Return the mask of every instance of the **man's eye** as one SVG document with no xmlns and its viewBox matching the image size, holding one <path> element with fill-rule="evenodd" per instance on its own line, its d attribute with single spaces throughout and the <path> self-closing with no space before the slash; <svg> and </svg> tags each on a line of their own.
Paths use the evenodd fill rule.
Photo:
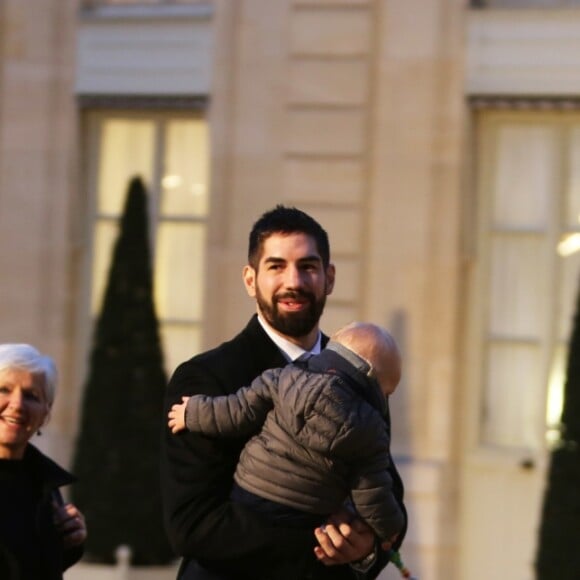
<svg viewBox="0 0 580 580">
<path fill-rule="evenodd" d="M 0 394 L 8 394 L 10 391 L 9 387 L 5 386 L 0 386 Z"/>
<path fill-rule="evenodd" d="M 25 393 L 24 397 L 29 400 L 36 401 L 40 401 L 41 399 L 40 395 L 39 394 L 35 392 L 30 391 Z"/>
</svg>

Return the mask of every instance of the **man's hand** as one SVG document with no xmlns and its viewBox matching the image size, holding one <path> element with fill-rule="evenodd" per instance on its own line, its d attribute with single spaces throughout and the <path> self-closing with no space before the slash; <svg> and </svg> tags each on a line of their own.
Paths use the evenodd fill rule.
<svg viewBox="0 0 580 580">
<path fill-rule="evenodd" d="M 189 399 L 189 397 L 182 396 L 182 404 L 174 404 L 168 414 L 169 422 L 168 420 L 168 425 L 171 430 L 174 434 L 184 429 L 185 429 L 185 413 L 187 402 Z"/>
<path fill-rule="evenodd" d="M 364 522 L 345 509 L 330 517 L 326 525 L 315 529 L 315 536 L 319 544 L 314 549 L 315 555 L 319 561 L 328 566 L 345 564 L 355 562 L 364 558 L 374 550 L 375 544 L 375 535 L 371 528 Z"/>
</svg>

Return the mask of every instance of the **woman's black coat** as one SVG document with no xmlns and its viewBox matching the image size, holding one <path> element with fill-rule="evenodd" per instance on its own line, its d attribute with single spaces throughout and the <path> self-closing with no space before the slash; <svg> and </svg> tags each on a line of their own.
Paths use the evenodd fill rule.
<svg viewBox="0 0 580 580">
<path fill-rule="evenodd" d="M 58 533 L 53 522 L 54 502 L 62 504 L 63 500 L 59 488 L 74 482 L 75 478 L 29 443 L 22 460 L 0 460 L 0 493 L 2 497 L 2 507 L 0 511 L 0 579 L 5 580 L 62 580 L 64 570 L 79 560 L 82 554 L 82 547 L 64 550 L 62 535 Z"/>
</svg>

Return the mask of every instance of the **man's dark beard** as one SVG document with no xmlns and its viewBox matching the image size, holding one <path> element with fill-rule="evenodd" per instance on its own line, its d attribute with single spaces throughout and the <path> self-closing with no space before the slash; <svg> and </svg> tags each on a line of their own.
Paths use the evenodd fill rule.
<svg viewBox="0 0 580 580">
<path fill-rule="evenodd" d="M 256 288 L 256 299 L 261 312 L 268 323 L 281 334 L 297 338 L 305 336 L 317 325 L 324 309 L 326 298 L 326 290 L 321 298 L 318 302 L 312 293 L 301 291 L 289 291 L 274 297 L 272 305 L 267 302 L 261 294 L 258 288 Z M 296 299 L 300 298 L 308 300 L 308 308 L 302 311 L 281 313 L 278 308 L 278 301 L 284 299 Z"/>
</svg>

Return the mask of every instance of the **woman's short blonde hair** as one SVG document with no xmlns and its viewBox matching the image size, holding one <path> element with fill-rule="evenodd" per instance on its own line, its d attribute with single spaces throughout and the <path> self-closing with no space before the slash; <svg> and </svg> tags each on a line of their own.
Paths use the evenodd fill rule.
<svg viewBox="0 0 580 580">
<path fill-rule="evenodd" d="M 0 344 L 0 372 L 12 369 L 17 369 L 27 371 L 33 374 L 40 374 L 44 376 L 44 392 L 49 408 L 53 404 L 55 396 L 58 376 L 55 364 L 52 358 L 39 352 L 36 348 L 28 344 Z"/>
</svg>

